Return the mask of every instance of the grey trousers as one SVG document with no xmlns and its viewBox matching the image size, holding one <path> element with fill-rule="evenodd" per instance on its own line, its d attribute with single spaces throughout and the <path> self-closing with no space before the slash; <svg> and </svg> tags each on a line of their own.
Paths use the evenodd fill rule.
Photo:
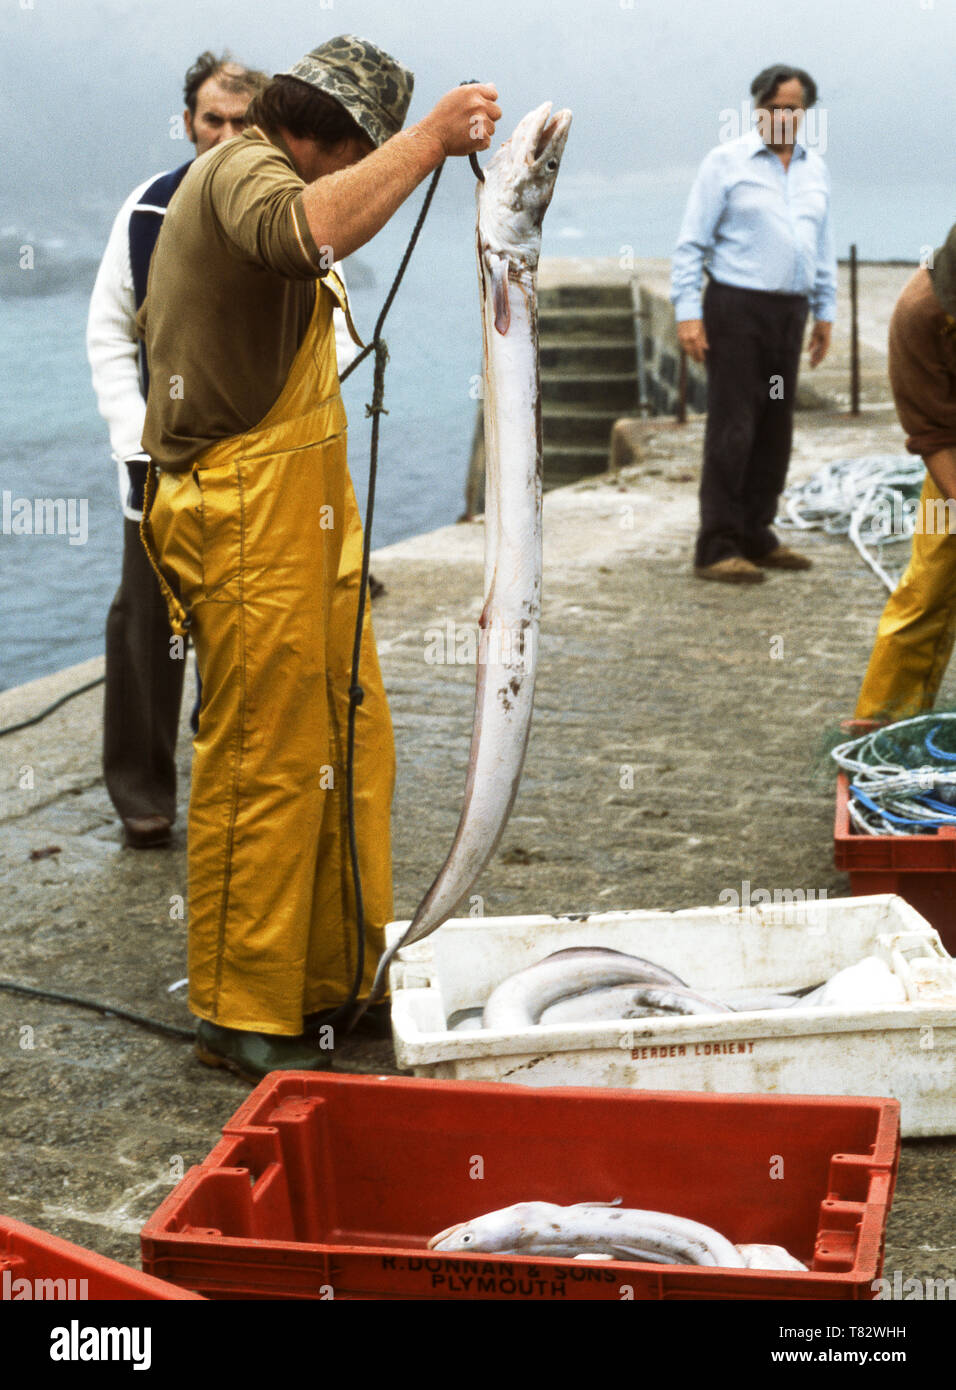
<svg viewBox="0 0 956 1390">
<path fill-rule="evenodd" d="M 161 815 L 174 822 L 176 811 L 176 743 L 187 653 L 176 657 L 165 603 L 140 538 L 138 524 L 124 517 L 124 541 L 121 580 L 106 622 L 106 670 L 103 760 L 105 782 L 113 804 L 122 818 Z"/>
</svg>

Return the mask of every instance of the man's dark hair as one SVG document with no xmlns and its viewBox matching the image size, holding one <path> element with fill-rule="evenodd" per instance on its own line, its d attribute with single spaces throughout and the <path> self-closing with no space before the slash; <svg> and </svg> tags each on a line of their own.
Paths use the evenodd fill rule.
<svg viewBox="0 0 956 1390">
<path fill-rule="evenodd" d="M 231 93 L 248 93 L 251 99 L 268 84 L 269 78 L 261 71 L 247 68 L 241 64 L 227 51 L 218 57 L 208 50 L 200 54 L 185 75 L 183 97 L 190 116 L 195 117 L 198 93 L 205 82 L 214 77 Z"/>
<path fill-rule="evenodd" d="M 818 95 L 816 83 L 805 70 L 782 64 L 774 64 L 761 71 L 753 81 L 750 89 L 755 108 L 762 108 L 776 93 L 778 88 L 782 83 L 795 79 L 802 84 L 805 108 L 810 108 L 816 103 Z"/>
<path fill-rule="evenodd" d="M 276 134 L 283 128 L 297 138 L 314 139 L 324 146 L 333 146 L 348 138 L 365 139 L 369 138 L 349 113 L 337 100 L 302 80 L 286 74 L 279 74 L 253 100 L 246 114 L 248 124 L 261 126 L 267 133 Z"/>
</svg>

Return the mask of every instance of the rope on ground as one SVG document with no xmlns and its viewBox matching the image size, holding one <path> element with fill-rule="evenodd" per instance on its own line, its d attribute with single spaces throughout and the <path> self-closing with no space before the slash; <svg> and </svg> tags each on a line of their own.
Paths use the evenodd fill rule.
<svg viewBox="0 0 956 1390">
<path fill-rule="evenodd" d="M 79 695 L 105 683 L 105 676 L 101 676 L 65 694 L 35 715 L 16 724 L 0 729 L 0 737 L 8 735 L 39 723 L 66 703 Z"/>
<path fill-rule="evenodd" d="M 826 464 L 809 478 L 788 488 L 781 499 L 782 509 L 776 524 L 786 530 L 821 530 L 830 535 L 847 535 L 864 561 L 891 592 L 896 588 L 902 572 L 883 567 L 883 548 L 888 545 L 910 540 L 918 526 L 919 498 L 926 472 L 922 461 L 910 455 L 870 455 Z"/>
<path fill-rule="evenodd" d="M 37 987 L 9 979 L 0 979 L 0 989 L 11 993 L 79 1007 L 95 1011 L 106 1017 L 116 1017 L 135 1024 L 152 1032 L 192 1042 L 195 1038 L 195 1031 L 181 1026 L 150 1018 L 130 1010 L 81 996 Z"/>
<path fill-rule="evenodd" d="M 857 832 L 872 835 L 903 835 L 929 832 L 948 825 L 956 826 L 956 713 L 931 713 L 890 724 L 833 748 L 831 756 L 850 778 L 849 816 Z"/>
</svg>

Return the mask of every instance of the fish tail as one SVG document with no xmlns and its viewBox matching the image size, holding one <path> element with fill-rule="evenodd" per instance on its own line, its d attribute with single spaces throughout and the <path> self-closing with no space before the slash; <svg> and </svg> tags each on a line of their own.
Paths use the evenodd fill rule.
<svg viewBox="0 0 956 1390">
<path fill-rule="evenodd" d="M 349 1019 L 347 1031 L 351 1031 L 357 1022 L 373 1004 L 377 1003 L 385 992 L 387 971 L 392 960 L 397 951 L 403 943 L 399 941 L 387 950 L 380 959 L 368 996 L 363 1000 L 358 1001 Z"/>
</svg>

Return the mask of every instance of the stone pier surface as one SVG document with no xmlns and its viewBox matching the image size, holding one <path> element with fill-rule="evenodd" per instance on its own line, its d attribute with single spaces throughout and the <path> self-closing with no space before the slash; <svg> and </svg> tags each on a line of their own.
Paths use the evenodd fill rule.
<svg viewBox="0 0 956 1390">
<path fill-rule="evenodd" d="M 690 571 L 703 421 L 643 433 L 639 461 L 619 474 L 557 490 L 546 496 L 544 597 L 536 708 L 524 778 L 501 848 L 476 887 L 488 915 L 716 905 L 721 890 L 741 886 L 848 893 L 848 880 L 832 868 L 834 781 L 820 750 L 825 732 L 851 711 L 886 593 L 846 540 L 813 535 L 800 539 L 815 566 L 807 573 L 774 574 L 753 590 L 700 583 Z M 139 1227 L 186 1169 L 206 1155 L 249 1087 L 196 1061 L 189 1045 L 78 1008 L 0 993 L 0 1211 L 137 1265 Z M 180 753 L 181 813 L 171 848 L 143 853 L 125 850 L 100 775 L 102 689 L 96 688 L 31 728 L 0 740 L 2 841 L 0 939 L 3 976 L 120 1005 L 186 1027 L 184 989 L 186 932 L 179 905 L 186 892 L 185 813 L 190 745 L 184 721 Z M 409 916 L 450 845 L 461 803 L 473 711 L 474 667 L 432 661 L 439 633 L 476 622 L 481 606 L 484 528 L 480 521 L 447 528 L 376 552 L 373 571 L 388 587 L 373 613 L 395 725 L 399 772 L 394 814 L 396 911 Z M 887 1241 L 886 1275 L 946 1278 L 956 1275 L 954 1140 L 906 1141 Z M 903 448 L 893 413 L 885 404 L 856 421 L 823 410 L 799 414 L 792 476 L 807 475 L 828 459 Z M 0 727 L 22 719 L 102 669 L 96 661 L 0 695 Z M 390 1045 L 347 1041 L 335 1060 L 344 1071 L 393 1071 Z M 634 768 L 633 790 L 621 786 L 624 765 Z M 706 1135 L 701 1135 L 701 1173 L 706 1175 Z M 956 699 L 949 675 L 941 699 Z"/>
</svg>

